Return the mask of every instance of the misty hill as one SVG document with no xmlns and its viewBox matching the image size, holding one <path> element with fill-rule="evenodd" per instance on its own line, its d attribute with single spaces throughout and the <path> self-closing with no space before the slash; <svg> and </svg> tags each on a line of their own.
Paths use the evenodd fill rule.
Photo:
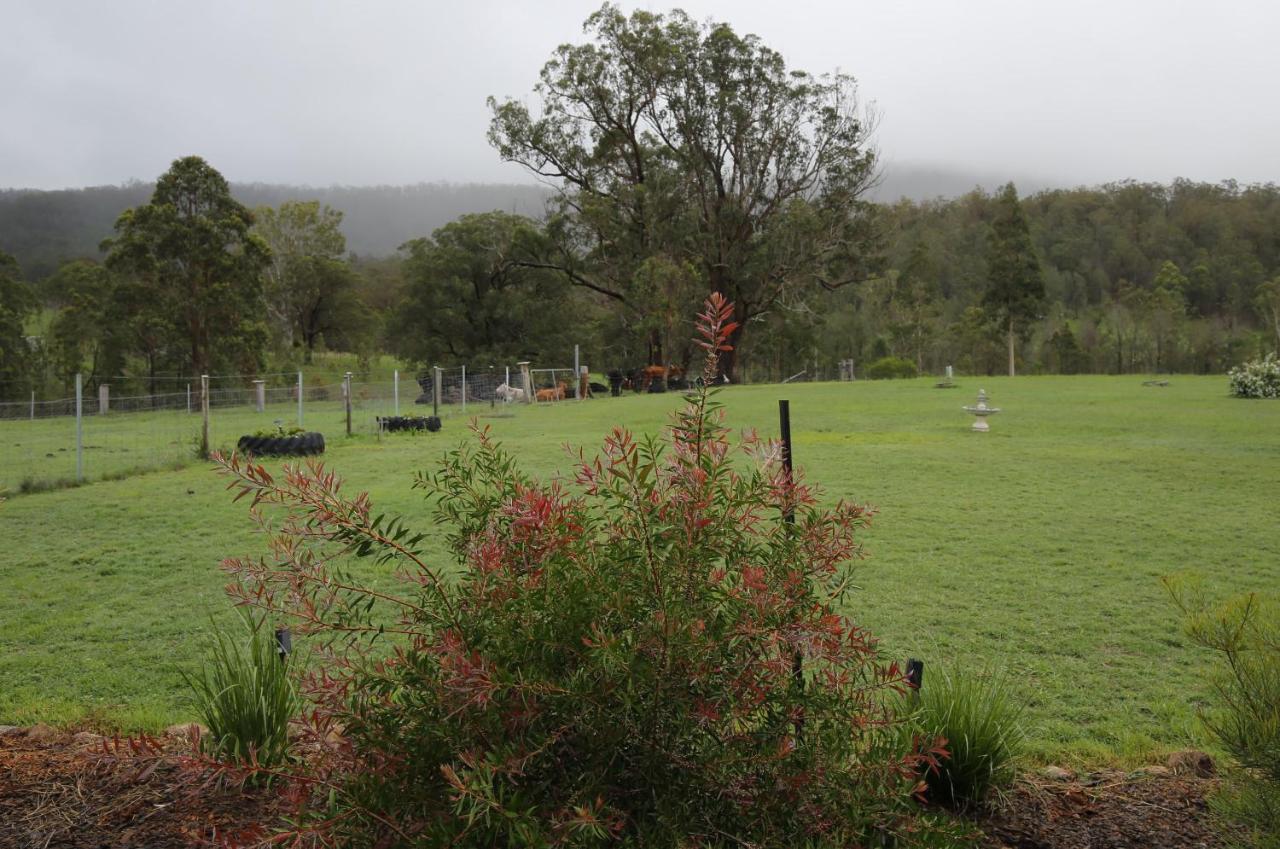
<svg viewBox="0 0 1280 849">
<path fill-rule="evenodd" d="M 262 205 L 276 206 L 288 200 L 317 200 L 345 213 L 343 227 L 349 250 L 365 256 L 388 256 L 407 240 L 426 235 L 463 214 L 499 210 L 537 217 L 542 213 L 549 190 L 534 184 L 466 184 L 424 183 L 410 186 L 312 187 L 254 183 L 231 185 L 236 198 L 250 207 Z M 121 185 L 50 191 L 16 189 L 0 190 L 0 248 L 16 257 L 28 279 L 42 279 L 68 259 L 99 257 L 98 243 L 111 234 L 115 220 L 125 209 L 148 202 L 154 185 L 136 181 Z M 1010 178 L 953 169 L 890 163 L 883 168 L 883 178 L 872 197 L 888 203 L 906 197 L 915 200 L 958 196 L 978 187 L 991 191 Z M 1051 186 L 1044 181 L 1018 179 L 1018 188 L 1023 195 Z"/>
<path fill-rule="evenodd" d="M 892 203 L 904 198 L 915 201 L 958 197 L 978 188 L 993 193 L 1001 186 L 1012 180 L 1016 185 L 1021 196 L 1026 196 L 1045 190 L 1068 187 L 1062 183 L 1033 176 L 987 173 L 928 165 L 887 162 L 880 166 L 881 180 L 871 193 L 872 199 L 885 203 Z"/>
<path fill-rule="evenodd" d="M 232 194 L 246 206 L 275 205 L 291 200 L 317 200 L 344 213 L 343 229 L 349 250 L 361 255 L 384 256 L 393 253 L 403 242 L 425 235 L 464 214 L 500 210 L 537 217 L 541 215 L 548 193 L 542 186 L 527 184 L 423 184 L 407 186 L 348 187 L 305 187 L 269 184 L 232 184 Z M 124 185 L 53 191 L 0 189 L 0 249 L 15 256 L 28 279 L 43 278 L 68 259 L 99 257 L 98 244 L 112 233 L 115 220 L 127 208 L 147 203 L 155 186 L 149 183 L 133 182 Z"/>
</svg>

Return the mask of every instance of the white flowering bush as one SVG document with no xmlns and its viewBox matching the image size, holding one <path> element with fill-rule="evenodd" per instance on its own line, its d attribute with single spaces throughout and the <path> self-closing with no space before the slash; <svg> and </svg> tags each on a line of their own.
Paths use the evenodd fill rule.
<svg viewBox="0 0 1280 849">
<path fill-rule="evenodd" d="M 1249 362 L 1228 372 L 1232 394 L 1238 397 L 1253 398 L 1280 398 L 1280 361 L 1273 352 L 1261 359 Z"/>
</svg>

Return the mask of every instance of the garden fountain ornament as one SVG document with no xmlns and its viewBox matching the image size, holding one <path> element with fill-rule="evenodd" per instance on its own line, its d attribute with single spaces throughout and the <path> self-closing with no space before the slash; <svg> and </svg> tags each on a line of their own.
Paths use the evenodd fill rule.
<svg viewBox="0 0 1280 849">
<path fill-rule="evenodd" d="M 972 427 L 973 430 L 983 432 L 989 431 L 989 426 L 986 420 L 987 416 L 1000 412 L 1000 408 L 989 407 L 987 403 L 989 399 L 984 389 L 980 389 L 976 405 L 963 407 L 964 410 L 977 417 Z"/>
</svg>

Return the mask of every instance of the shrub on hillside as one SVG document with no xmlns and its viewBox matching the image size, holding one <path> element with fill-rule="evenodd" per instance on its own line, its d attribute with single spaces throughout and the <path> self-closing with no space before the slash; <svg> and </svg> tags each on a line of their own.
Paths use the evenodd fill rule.
<svg viewBox="0 0 1280 849">
<path fill-rule="evenodd" d="M 1006 788 L 1012 783 L 1024 738 L 1021 723 L 1022 706 L 1016 700 L 1011 681 L 1007 675 L 988 671 L 977 673 L 955 669 L 937 671 L 910 701 L 915 709 L 913 722 L 923 739 L 944 738 L 947 752 L 936 769 L 926 774 L 929 799 L 949 807 L 966 808 L 981 804 L 995 791 Z"/>
<path fill-rule="evenodd" d="M 1228 372 L 1232 394 L 1238 397 L 1251 398 L 1280 398 L 1280 361 L 1273 352 L 1261 359 L 1249 362 Z"/>
<path fill-rule="evenodd" d="M 915 364 L 908 359 L 886 356 L 875 361 L 866 367 L 864 374 L 864 378 L 875 380 L 881 379 L 912 378 L 916 377 L 918 373 Z"/>
<path fill-rule="evenodd" d="M 1217 605 L 1206 601 L 1197 583 L 1184 578 L 1165 580 L 1175 602 L 1185 615 L 1185 631 L 1194 642 L 1217 653 L 1220 662 L 1212 684 L 1218 704 L 1201 715 L 1206 727 L 1236 762 L 1228 772 L 1220 792 L 1210 798 L 1211 806 L 1229 823 L 1246 827 L 1249 846 L 1280 848 L 1280 596 L 1248 592 Z"/>
<path fill-rule="evenodd" d="M 301 631 L 335 643 L 306 687 L 308 760 L 293 784 L 299 835 L 355 845 L 454 846 L 800 846 L 903 845 L 921 827 L 910 811 L 921 773 L 940 753 L 935 742 L 904 738 L 894 706 L 905 687 L 897 666 L 881 662 L 875 638 L 838 611 L 871 509 L 846 502 L 819 509 L 812 487 L 787 476 L 776 445 L 747 437 L 741 446 L 756 460 L 747 470 L 737 460 L 712 389 L 695 390 L 663 440 L 613 430 L 598 456 L 578 455 L 575 486 L 529 479 L 484 429 L 446 457 L 440 470 L 415 481 L 428 495 L 458 567 L 429 564 L 422 553 L 429 536 L 374 511 L 366 494 L 347 498 L 336 476 L 319 465 L 287 469 L 280 479 L 235 457 L 220 460 L 241 495 L 282 510 L 270 558 L 227 562 L 243 580 L 234 594 L 242 601 L 293 617 Z M 699 319 L 709 384 L 733 327 L 730 306 L 714 295 Z M 409 591 L 396 595 L 364 584 L 334 556 L 341 552 L 400 568 Z M 394 648 L 377 656 L 369 644 L 391 636 Z"/>
</svg>

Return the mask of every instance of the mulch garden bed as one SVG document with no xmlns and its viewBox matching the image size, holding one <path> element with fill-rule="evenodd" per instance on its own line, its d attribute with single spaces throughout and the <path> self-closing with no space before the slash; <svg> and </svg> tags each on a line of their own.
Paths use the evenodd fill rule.
<svg viewBox="0 0 1280 849">
<path fill-rule="evenodd" d="M 103 737 L 87 732 L 72 734 L 37 725 L 34 729 L 8 729 L 0 735 L 0 847 L 46 847 L 50 849 L 116 849 L 127 846 L 154 849 L 208 845 L 251 824 L 272 820 L 276 810 L 271 790 L 210 787 L 197 792 L 181 789 L 173 766 L 162 766 L 147 775 L 130 757 L 106 756 Z M 1097 773 L 1076 777 L 1062 772 L 1052 778 L 1039 775 L 1019 783 L 1000 806 L 975 821 L 985 834 L 983 849 L 1136 849 L 1140 847 L 1224 847 L 1208 820 L 1204 798 L 1216 779 L 1176 763 L 1135 773 Z M 190 742 L 175 729 L 162 744 L 175 753 L 189 748 Z"/>
<path fill-rule="evenodd" d="M 179 787 L 173 765 L 163 765 L 144 776 L 144 763 L 106 754 L 106 739 L 90 732 L 57 732 L 47 726 L 34 726 L 32 730 L 0 734 L 0 847 L 19 849 L 161 849 L 208 845 L 218 837 L 239 832 L 243 826 L 273 817 L 275 804 L 269 791 L 210 788 L 197 793 Z M 175 733 L 162 741 L 166 751 L 191 750 L 189 740 Z"/>
<path fill-rule="evenodd" d="M 1212 777 L 1158 767 L 1134 773 L 1096 773 L 1067 780 L 1037 779 L 1020 781 L 1003 804 L 977 821 L 984 834 L 983 849 L 1110 849 L 1221 847 L 1226 845 L 1209 820 L 1204 797 L 1217 783 Z"/>
</svg>

